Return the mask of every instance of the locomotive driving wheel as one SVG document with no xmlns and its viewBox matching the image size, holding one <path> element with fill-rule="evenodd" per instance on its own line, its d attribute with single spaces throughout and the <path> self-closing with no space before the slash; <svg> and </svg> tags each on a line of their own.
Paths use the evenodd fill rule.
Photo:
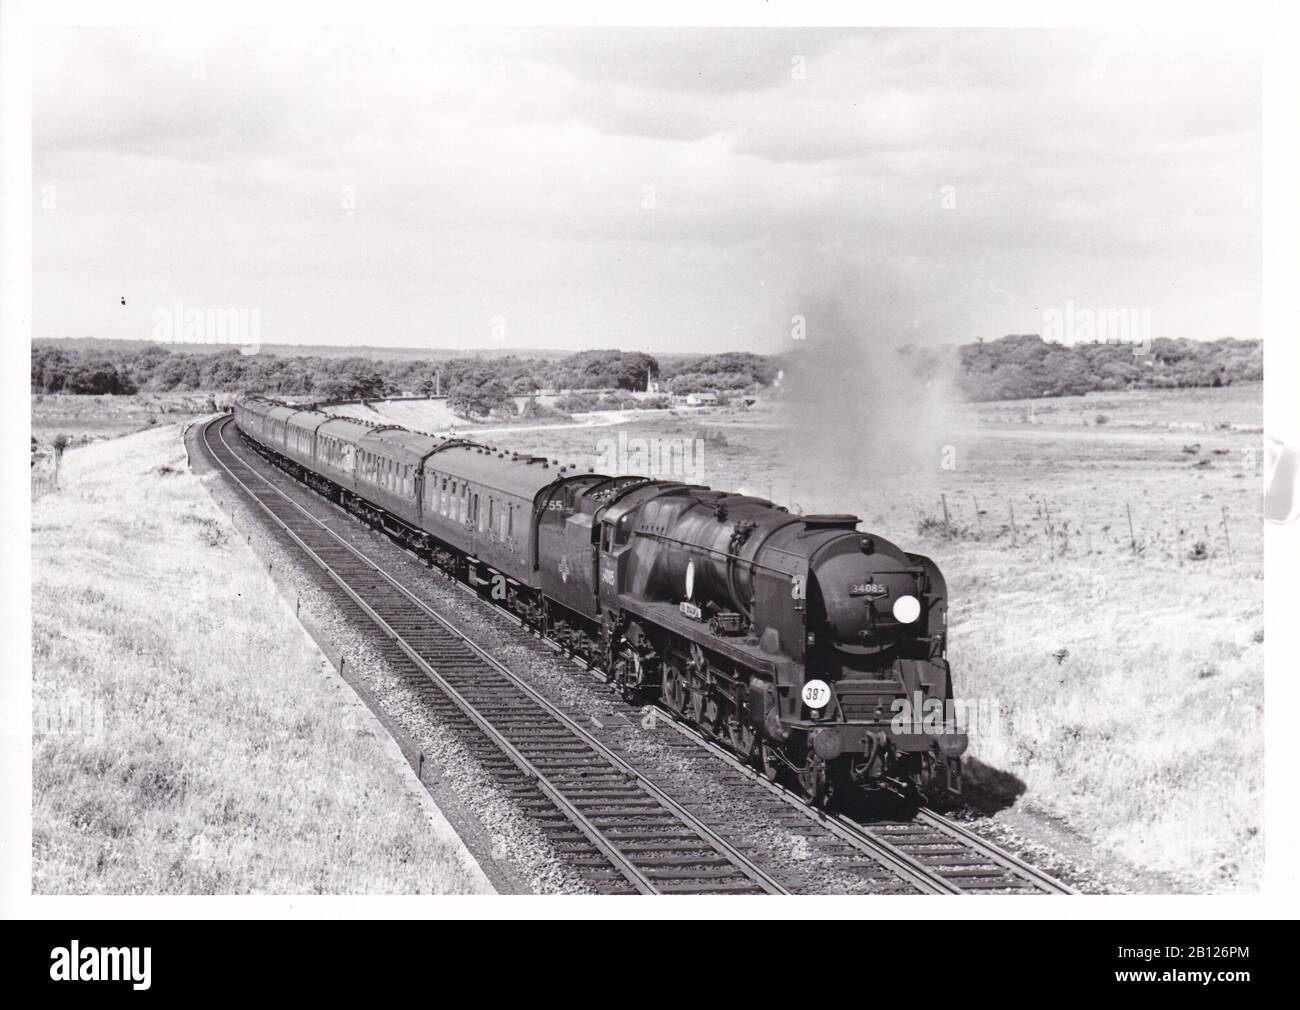
<svg viewBox="0 0 1300 1010">
<path fill-rule="evenodd" d="M 753 728 L 737 716 L 733 715 L 727 721 L 726 729 L 728 738 L 733 748 L 747 758 L 753 754 L 756 740 L 756 734 Z"/>
<path fill-rule="evenodd" d="M 710 706 L 716 713 L 716 703 L 711 700 L 711 694 L 707 680 L 707 665 L 702 648 L 696 643 L 690 643 L 690 657 L 686 665 L 687 671 L 690 710 L 689 714 L 693 722 L 702 728 L 709 729 L 709 714 Z"/>
<path fill-rule="evenodd" d="M 684 678 L 682 674 L 672 662 L 664 661 L 662 669 L 662 677 L 661 694 L 664 704 L 672 711 L 678 714 L 683 714 L 686 707 L 686 687 Z"/>
<path fill-rule="evenodd" d="M 716 733 L 720 721 L 721 707 L 717 699 L 710 690 L 705 697 L 699 721 L 701 726 L 708 734 L 712 735 Z"/>
</svg>

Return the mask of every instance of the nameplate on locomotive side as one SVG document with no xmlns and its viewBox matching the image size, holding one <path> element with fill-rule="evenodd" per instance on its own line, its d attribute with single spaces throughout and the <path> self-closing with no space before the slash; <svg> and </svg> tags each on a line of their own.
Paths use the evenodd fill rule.
<svg viewBox="0 0 1300 1010">
<path fill-rule="evenodd" d="M 703 615 L 700 607 L 693 603 L 688 601 L 684 601 L 679 604 L 680 611 L 686 616 L 694 620 L 701 620 Z"/>
</svg>

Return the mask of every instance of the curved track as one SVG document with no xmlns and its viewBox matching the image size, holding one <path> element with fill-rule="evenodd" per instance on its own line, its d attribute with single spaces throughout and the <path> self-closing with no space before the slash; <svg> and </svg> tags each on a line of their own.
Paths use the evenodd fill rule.
<svg viewBox="0 0 1300 1010">
<path fill-rule="evenodd" d="M 225 439 L 230 417 L 207 423 L 202 436 L 212 458 L 328 577 L 348 601 L 367 616 L 401 657 L 446 699 L 439 707 L 456 709 L 498 753 L 497 768 L 515 788 L 516 799 L 540 821 L 569 864 L 597 891 L 620 893 L 785 893 L 785 889 L 746 857 L 455 628 L 243 461 Z"/>
<path fill-rule="evenodd" d="M 385 635 L 385 653 L 440 715 L 463 731 L 468 745 L 545 831 L 565 859 L 595 890 L 616 893 L 789 893 L 789 888 L 698 817 L 491 656 L 241 458 L 225 437 L 233 419 L 225 417 L 206 423 L 201 437 L 214 460 L 330 579 L 346 601 Z M 1074 894 L 1073 889 L 936 812 L 924 808 L 909 820 L 863 821 L 817 809 L 662 709 L 662 721 L 676 730 L 684 758 L 701 757 L 725 763 L 728 779 L 767 796 L 774 819 L 795 824 L 823 849 L 835 853 L 847 871 L 865 875 L 887 893 L 978 894 Z M 523 627 L 516 616 L 499 610 L 502 615 Z"/>
</svg>

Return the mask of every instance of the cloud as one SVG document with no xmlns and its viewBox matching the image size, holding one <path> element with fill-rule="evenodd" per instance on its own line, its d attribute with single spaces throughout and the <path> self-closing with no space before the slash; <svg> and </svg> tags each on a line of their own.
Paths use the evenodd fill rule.
<svg viewBox="0 0 1300 1010">
<path fill-rule="evenodd" d="M 792 314 L 811 298 L 857 304 L 857 291 L 873 292 L 876 328 L 912 340 L 961 339 L 1040 329 L 1043 309 L 1065 303 L 1150 307 L 1158 330 L 1185 336 L 1258 335 L 1260 74 L 1250 55 L 1199 37 L 986 31 L 568 30 L 451 32 L 419 37 L 384 31 L 175 33 L 85 30 L 46 32 L 34 59 L 34 184 L 58 194 L 53 208 L 38 204 L 34 219 L 36 332 L 140 336 L 141 321 L 103 308 L 120 287 L 142 292 L 138 303 L 261 307 L 265 340 L 457 345 L 484 339 L 494 314 L 516 321 L 518 339 L 543 347 L 599 344 L 684 350 L 782 346 Z"/>
</svg>

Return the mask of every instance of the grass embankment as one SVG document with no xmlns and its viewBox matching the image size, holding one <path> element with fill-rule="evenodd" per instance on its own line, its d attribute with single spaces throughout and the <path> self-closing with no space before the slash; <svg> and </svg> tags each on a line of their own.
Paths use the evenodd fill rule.
<svg viewBox="0 0 1300 1010">
<path fill-rule="evenodd" d="M 216 405 L 229 402 L 233 394 L 196 392 L 192 393 L 147 393 L 120 395 L 32 394 L 32 431 L 40 450 L 46 450 L 58 435 L 64 435 L 75 446 L 144 429 L 183 421 L 199 413 L 219 409 Z"/>
<path fill-rule="evenodd" d="M 59 491 L 33 503 L 33 890 L 38 893 L 464 893 L 485 888 L 475 867 L 467 868 L 444 824 L 431 822 L 367 713 L 336 681 L 257 562 L 186 466 L 177 426 L 171 425 L 67 453 Z"/>
</svg>

